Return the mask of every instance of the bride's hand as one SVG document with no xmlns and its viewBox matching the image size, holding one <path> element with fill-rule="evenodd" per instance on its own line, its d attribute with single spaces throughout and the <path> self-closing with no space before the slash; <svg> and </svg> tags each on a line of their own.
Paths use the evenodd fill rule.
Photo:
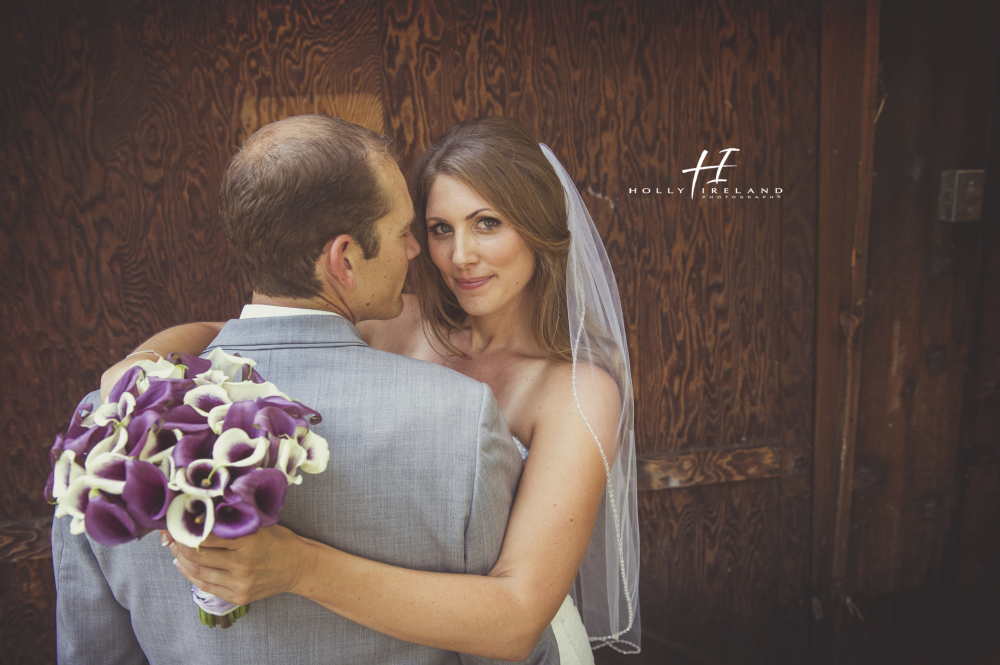
<svg viewBox="0 0 1000 665">
<path fill-rule="evenodd" d="M 191 355 L 200 355 L 219 333 L 224 324 L 223 322 L 199 322 L 179 325 L 160 332 L 137 347 L 137 352 L 120 361 L 103 373 L 101 380 L 101 399 L 105 400 L 115 384 L 136 361 L 143 360 L 155 361 L 158 355 L 165 357 L 172 352 L 182 352 Z"/>
<path fill-rule="evenodd" d="M 315 559 L 311 541 L 300 537 L 281 525 L 274 525 L 242 538 L 227 541 L 211 534 L 196 550 L 173 541 L 170 545 L 178 569 L 184 577 L 201 589 L 231 603 L 242 605 L 285 592 L 293 592 L 306 579 Z M 171 540 L 168 535 L 163 542 Z"/>
</svg>

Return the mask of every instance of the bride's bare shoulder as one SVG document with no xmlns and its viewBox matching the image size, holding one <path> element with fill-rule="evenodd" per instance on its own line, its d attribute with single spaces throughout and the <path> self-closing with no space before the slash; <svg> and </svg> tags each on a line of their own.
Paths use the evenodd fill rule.
<svg viewBox="0 0 1000 665">
<path fill-rule="evenodd" d="M 617 422 L 621 412 L 621 396 L 617 382 L 608 372 L 597 365 L 579 362 L 574 373 L 573 363 L 551 361 L 537 386 L 535 403 L 539 405 L 539 416 L 541 420 L 558 422 L 575 421 L 578 417 L 581 409 L 595 425 L 603 428 Z"/>
<path fill-rule="evenodd" d="M 377 349 L 405 355 L 412 356 L 423 340 L 424 335 L 419 304 L 415 296 L 408 294 L 403 294 L 403 312 L 392 320 L 373 320 L 361 322 L 357 327 L 364 341 L 370 346 Z"/>
</svg>

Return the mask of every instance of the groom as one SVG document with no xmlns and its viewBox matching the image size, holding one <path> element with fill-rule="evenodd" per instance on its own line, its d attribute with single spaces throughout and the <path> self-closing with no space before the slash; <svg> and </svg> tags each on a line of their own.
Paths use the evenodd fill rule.
<svg viewBox="0 0 1000 665">
<path fill-rule="evenodd" d="M 486 574 L 497 560 L 522 462 L 488 386 L 439 366 L 368 348 L 353 323 L 398 316 L 408 261 L 420 251 L 409 231 L 414 212 L 404 182 L 385 138 L 342 120 L 324 116 L 299 116 L 268 125 L 249 138 L 230 164 L 221 189 L 220 206 L 228 235 L 254 288 L 254 304 L 246 306 L 240 319 L 228 322 L 212 345 L 256 359 L 260 374 L 325 417 L 315 430 L 331 443 L 328 468 L 288 493 L 280 523 L 306 542 L 329 545 L 349 553 L 403 567 L 440 572 Z M 58 519 L 53 524 L 53 559 L 57 588 L 58 655 L 60 663 L 249 663 L 475 663 L 492 661 L 397 640 L 344 618 L 292 591 L 253 601 L 249 612 L 228 630 L 202 626 L 187 582 L 175 569 L 171 552 L 154 536 L 110 549 L 69 533 L 69 519 Z M 525 663 L 559 663 L 558 650 L 548 627 Z"/>
</svg>

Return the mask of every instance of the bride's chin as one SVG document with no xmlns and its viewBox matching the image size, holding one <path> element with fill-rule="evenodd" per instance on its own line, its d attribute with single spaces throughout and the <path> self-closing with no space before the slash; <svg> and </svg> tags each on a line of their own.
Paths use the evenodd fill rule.
<svg viewBox="0 0 1000 665">
<path fill-rule="evenodd" d="M 459 305 L 466 315 L 479 317 L 488 315 L 494 310 L 488 306 L 484 306 L 483 303 L 478 303 L 475 298 L 466 297 L 456 294 L 456 298 Z"/>
</svg>

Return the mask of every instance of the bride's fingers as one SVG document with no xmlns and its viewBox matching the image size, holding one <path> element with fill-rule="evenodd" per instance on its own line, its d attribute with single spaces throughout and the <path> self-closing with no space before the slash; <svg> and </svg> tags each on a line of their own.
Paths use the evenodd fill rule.
<svg viewBox="0 0 1000 665">
<path fill-rule="evenodd" d="M 214 568 L 227 569 L 228 565 L 233 563 L 232 555 L 230 550 L 207 547 L 203 545 L 197 549 L 191 548 L 174 541 L 170 545 L 171 551 L 176 558 L 182 558 L 192 563 Z"/>
<path fill-rule="evenodd" d="M 234 589 L 230 586 L 232 578 L 227 571 L 193 563 L 179 557 L 174 560 L 174 565 L 183 576 L 203 590 L 224 597 L 203 585 L 210 585 L 217 588 L 223 589 L 227 592 L 232 593 Z"/>
<path fill-rule="evenodd" d="M 237 598 L 238 594 L 234 592 L 228 587 L 193 577 L 186 574 L 182 567 L 177 566 L 183 576 L 200 590 L 204 592 L 210 593 L 223 600 L 238 605 L 246 604 L 247 603 L 238 602 Z"/>
</svg>

